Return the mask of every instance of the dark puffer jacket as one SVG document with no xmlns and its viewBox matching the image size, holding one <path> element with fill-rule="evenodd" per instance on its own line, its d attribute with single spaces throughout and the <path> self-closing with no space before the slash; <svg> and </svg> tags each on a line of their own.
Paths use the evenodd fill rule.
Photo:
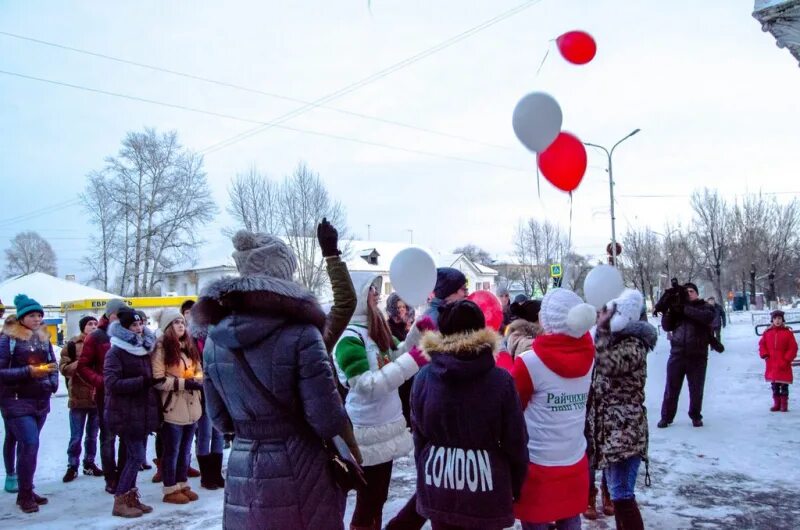
<svg viewBox="0 0 800 530">
<path fill-rule="evenodd" d="M 645 402 L 645 386 L 647 374 L 647 353 L 654 349 L 657 339 L 657 330 L 647 322 L 634 321 L 617 333 L 598 333 L 595 340 L 596 354 L 594 371 L 587 409 L 587 452 L 596 469 L 604 469 L 609 465 L 637 455 L 647 461 L 648 441 L 648 428 Z"/>
<path fill-rule="evenodd" d="M 104 419 L 112 433 L 119 435 L 127 435 L 142 438 L 157 430 L 160 425 L 160 401 L 158 391 L 150 384 L 152 380 L 151 352 L 156 339 L 150 330 L 145 327 L 145 343 L 136 340 L 134 334 L 121 326 L 118 322 L 113 322 L 109 328 L 109 334 L 111 338 L 111 347 L 105 355 L 104 366 L 105 412 Z"/>
<path fill-rule="evenodd" d="M 428 334 L 423 339 L 423 349 L 433 360 L 416 375 L 411 400 L 417 474 L 417 508 L 420 514 L 432 520 L 460 527 L 492 529 L 512 526 L 514 522 L 512 501 L 519 496 L 528 468 L 528 435 L 519 399 L 511 375 L 506 371 L 496 367 L 493 354 L 499 347 L 499 336 L 487 329 L 475 332 L 446 336 Z"/>
<path fill-rule="evenodd" d="M 2 391 L 0 399 L 0 409 L 4 417 L 11 418 L 32 415 L 46 415 L 50 410 L 50 397 L 58 388 L 58 372 L 53 373 L 46 377 L 36 378 L 31 375 L 30 366 L 46 363 L 57 363 L 49 337 L 43 327 L 35 332 L 23 326 L 13 315 L 6 319 L 0 339 L 0 387 Z M 15 342 L 14 352 L 10 349 L 12 338 Z"/>
<path fill-rule="evenodd" d="M 321 440 L 343 433 L 347 421 L 345 411 L 335 386 L 331 367 L 321 333 L 325 324 L 325 316 L 313 296 L 297 284 L 265 276 L 247 276 L 240 278 L 224 278 L 207 287 L 191 312 L 197 325 L 210 325 L 204 352 L 206 408 L 218 430 L 237 433 L 228 462 L 223 525 L 225 529 L 337 529 L 343 526 L 344 494 L 334 481 Z M 259 384 L 252 381 L 235 354 L 240 351 Z M 265 395 L 264 386 L 279 401 L 279 408 Z"/>
<path fill-rule="evenodd" d="M 699 299 L 692 302 L 686 302 L 683 306 L 682 314 L 675 314 L 673 308 L 662 316 L 662 328 L 668 332 L 672 332 L 671 347 L 671 355 L 682 356 L 707 356 L 711 333 L 711 326 L 715 316 L 715 309 L 703 300 Z"/>
</svg>

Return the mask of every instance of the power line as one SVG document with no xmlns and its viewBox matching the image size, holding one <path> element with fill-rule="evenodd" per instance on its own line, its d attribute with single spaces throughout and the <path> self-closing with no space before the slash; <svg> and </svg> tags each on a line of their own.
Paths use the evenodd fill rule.
<svg viewBox="0 0 800 530">
<path fill-rule="evenodd" d="M 366 145 L 433 157 L 475 164 L 528 173 L 530 169 L 504 165 L 495 163 L 404 147 L 351 137 L 298 128 L 270 122 L 265 122 L 248 118 L 171 103 L 115 92 L 69 83 L 4 70 L 0 70 L 0 74 L 7 75 L 29 80 L 71 88 L 109 96 L 122 98 L 139 102 L 227 119 L 249 123 L 264 125 L 284 130 L 319 136 Z"/>
<path fill-rule="evenodd" d="M 280 124 L 304 113 L 311 109 L 339 98 L 350 93 L 432 55 L 453 45 L 518 13 L 540 2 L 542 0 L 528 0 L 521 4 L 425 50 L 415 55 L 398 62 L 373 74 L 289 112 L 277 117 L 268 123 L 254 128 L 214 144 L 202 150 L 201 153 L 209 154 L 225 148 Z"/>
<path fill-rule="evenodd" d="M 442 131 L 366 114 L 330 106 L 316 104 L 310 101 L 253 88 L 233 83 L 157 66 L 78 48 L 0 30 L 0 35 L 94 57 L 106 60 L 198 81 L 246 92 L 323 109 L 358 118 L 415 130 L 431 134 L 500 149 L 511 150 L 509 146 L 496 144 Z"/>
<path fill-rule="evenodd" d="M 20 215 L 2 220 L 0 220 L 0 228 L 5 228 L 11 225 L 27 221 L 48 213 L 62 210 L 80 203 L 80 198 L 74 198 L 67 201 L 44 207 L 36 210 L 30 211 Z"/>
</svg>

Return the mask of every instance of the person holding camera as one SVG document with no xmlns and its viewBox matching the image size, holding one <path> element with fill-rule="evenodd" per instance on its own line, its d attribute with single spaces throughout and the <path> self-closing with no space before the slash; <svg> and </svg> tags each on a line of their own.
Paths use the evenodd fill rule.
<svg viewBox="0 0 800 530">
<path fill-rule="evenodd" d="M 667 366 L 667 376 L 660 420 L 657 424 L 658 428 L 666 428 L 672 423 L 677 411 L 678 401 L 685 377 L 688 383 L 690 399 L 689 414 L 694 427 L 702 427 L 702 404 L 708 357 L 708 350 L 712 335 L 710 331 L 716 313 L 713 307 L 700 298 L 697 286 L 690 282 L 684 285 L 679 296 L 672 298 L 668 307 L 662 317 L 661 325 L 664 330 L 672 333 L 670 355 Z"/>
</svg>

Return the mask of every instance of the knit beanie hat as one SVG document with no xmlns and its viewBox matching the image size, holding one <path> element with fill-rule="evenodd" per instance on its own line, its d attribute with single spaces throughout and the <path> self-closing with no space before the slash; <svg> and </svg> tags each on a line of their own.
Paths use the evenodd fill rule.
<svg viewBox="0 0 800 530">
<path fill-rule="evenodd" d="M 41 305 L 35 300 L 24 294 L 17 294 L 14 299 L 14 305 L 16 309 L 16 313 L 17 319 L 21 319 L 26 315 L 33 312 L 40 312 L 44 317 L 44 311 Z"/>
<path fill-rule="evenodd" d="M 178 308 L 172 307 L 168 307 L 156 312 L 152 315 L 156 321 L 162 334 L 166 332 L 170 325 L 178 318 L 184 318 L 182 313 Z"/>
<path fill-rule="evenodd" d="M 79 322 L 79 329 L 81 333 L 83 333 L 86 326 L 89 322 L 93 321 L 97 322 L 97 318 L 91 315 L 87 315 L 83 317 L 82 317 Z"/>
<path fill-rule="evenodd" d="M 541 301 L 537 300 L 526 300 L 520 303 L 515 301 L 511 304 L 510 309 L 511 314 L 518 318 L 534 323 L 539 323 L 539 314 L 541 306 Z"/>
<path fill-rule="evenodd" d="M 232 255 L 236 263 L 238 271 L 242 276 L 253 275 L 265 275 L 284 280 L 291 281 L 297 266 L 297 259 L 289 246 L 277 237 L 264 233 L 256 233 L 240 229 L 232 238 L 233 244 L 236 250 Z"/>
<path fill-rule="evenodd" d="M 689 288 L 693 289 L 695 292 L 699 294 L 699 290 L 696 284 L 692 282 L 688 282 L 684 284 L 684 287 L 688 289 Z"/>
<path fill-rule="evenodd" d="M 586 303 L 574 292 L 561 288 L 556 288 L 547 292 L 542 301 L 539 316 L 539 321 L 545 333 L 550 334 L 564 334 L 575 338 L 579 338 L 586 334 L 596 322 L 596 311 L 594 307 Z"/>
<path fill-rule="evenodd" d="M 129 307 L 124 307 L 117 312 L 118 319 L 121 326 L 127 329 L 135 322 L 143 322 L 141 316 L 138 312 L 133 309 Z"/>
<path fill-rule="evenodd" d="M 622 330 L 630 323 L 639 320 L 644 303 L 644 298 L 640 291 L 633 289 L 625 289 L 620 296 L 606 304 L 606 309 L 615 306 L 615 313 L 610 322 L 610 328 L 611 332 L 617 332 Z"/>
<path fill-rule="evenodd" d="M 183 315 L 187 310 L 191 310 L 194 305 L 195 305 L 195 301 L 191 299 L 187 299 L 181 304 L 180 309 L 180 313 Z"/>
<path fill-rule="evenodd" d="M 114 314 L 119 312 L 123 308 L 129 307 L 124 300 L 115 298 L 108 301 L 106 307 L 105 311 L 105 315 L 107 318 Z"/>
<path fill-rule="evenodd" d="M 434 292 L 435 297 L 442 300 L 453 294 L 466 285 L 467 281 L 465 275 L 457 269 L 448 267 L 437 268 L 437 277 Z"/>
<path fill-rule="evenodd" d="M 519 294 L 515 296 L 514 301 L 515 302 L 520 304 L 524 302 L 529 300 L 528 296 L 524 294 Z"/>
<path fill-rule="evenodd" d="M 454 334 L 480 330 L 486 327 L 485 318 L 482 311 L 478 305 L 471 301 L 467 300 L 463 300 L 442 306 L 439 311 L 438 322 L 439 331 L 445 336 Z"/>
<path fill-rule="evenodd" d="M 771 312 L 770 316 L 770 320 L 771 320 L 777 317 L 782 317 L 780 318 L 785 319 L 785 315 L 784 311 L 780 310 L 775 310 Z"/>
</svg>

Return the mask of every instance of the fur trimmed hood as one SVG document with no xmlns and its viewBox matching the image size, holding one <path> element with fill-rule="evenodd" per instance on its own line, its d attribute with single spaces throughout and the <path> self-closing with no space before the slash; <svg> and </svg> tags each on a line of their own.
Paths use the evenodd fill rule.
<svg viewBox="0 0 800 530">
<path fill-rule="evenodd" d="M 49 342 L 49 336 L 44 326 L 40 327 L 38 330 L 34 331 L 22 325 L 15 315 L 13 315 L 6 318 L 3 326 L 2 333 L 18 341 L 27 341 L 31 340 L 35 337 L 41 342 Z"/>
<path fill-rule="evenodd" d="M 515 357 L 531 349 L 533 340 L 542 333 L 542 329 L 540 325 L 523 319 L 515 319 L 507 327 L 506 335 L 507 339 L 507 349 L 510 354 Z"/>
<path fill-rule="evenodd" d="M 500 338 L 492 329 L 484 328 L 480 330 L 446 336 L 438 332 L 429 332 L 424 335 L 421 343 L 423 351 L 429 355 L 434 354 L 447 355 L 465 360 L 474 359 L 489 351 L 494 355 L 500 351 Z"/>
<path fill-rule="evenodd" d="M 215 325 L 235 312 L 250 315 L 260 315 L 286 319 L 292 322 L 310 324 L 323 331 L 326 317 L 315 297 L 308 291 L 297 283 L 265 275 L 253 275 L 242 277 L 224 277 L 207 286 L 192 309 L 193 335 L 203 334 L 206 326 Z"/>
<path fill-rule="evenodd" d="M 647 322 L 641 321 L 634 321 L 625 326 L 622 330 L 611 334 L 613 344 L 616 344 L 628 338 L 634 338 L 640 340 L 650 352 L 655 348 L 658 336 L 656 328 Z"/>
</svg>

